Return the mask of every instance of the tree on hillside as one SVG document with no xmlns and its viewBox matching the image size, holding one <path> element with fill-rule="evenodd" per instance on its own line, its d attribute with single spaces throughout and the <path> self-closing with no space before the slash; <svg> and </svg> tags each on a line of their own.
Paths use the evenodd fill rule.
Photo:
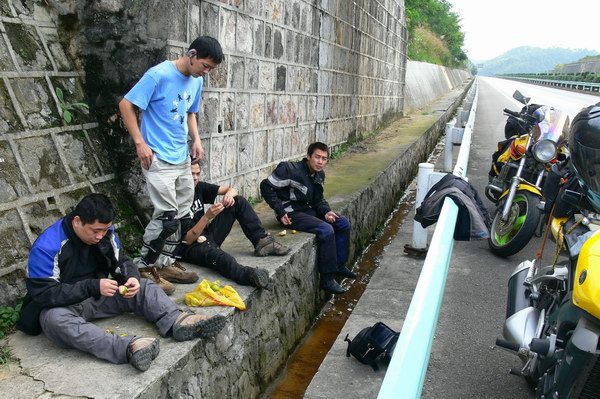
<svg viewBox="0 0 600 399">
<path fill-rule="evenodd" d="M 451 4 L 445 0 L 405 0 L 407 27 L 409 38 L 409 58 L 420 61 L 433 62 L 452 67 L 467 67 L 468 59 L 462 48 L 464 41 L 464 34 L 461 29 L 459 16 L 451 11 Z M 437 46 L 431 44 L 427 31 L 432 33 L 446 46 L 447 54 L 440 53 Z"/>
</svg>

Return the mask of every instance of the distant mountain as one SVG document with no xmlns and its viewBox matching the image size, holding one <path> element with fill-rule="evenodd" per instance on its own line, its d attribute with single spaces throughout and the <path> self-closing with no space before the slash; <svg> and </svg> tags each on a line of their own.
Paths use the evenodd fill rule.
<svg viewBox="0 0 600 399">
<path fill-rule="evenodd" d="M 530 73 L 547 72 L 553 70 L 557 64 L 565 64 L 575 62 L 584 57 L 598 54 L 596 50 L 556 48 L 544 48 L 521 46 L 510 50 L 500 56 L 493 59 L 477 63 L 477 65 L 482 65 L 482 67 L 478 67 L 478 73 L 483 76 L 490 76 L 514 73 Z"/>
</svg>

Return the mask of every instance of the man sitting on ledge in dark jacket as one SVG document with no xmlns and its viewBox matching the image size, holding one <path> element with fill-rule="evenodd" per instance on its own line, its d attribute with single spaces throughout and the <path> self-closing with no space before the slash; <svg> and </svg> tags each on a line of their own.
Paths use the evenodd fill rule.
<svg viewBox="0 0 600 399">
<path fill-rule="evenodd" d="M 269 177 L 261 182 L 260 188 L 262 196 L 274 211 L 279 222 L 284 226 L 297 230 L 317 234 L 317 259 L 318 269 L 321 275 L 320 288 L 331 294 L 340 294 L 347 291 L 335 281 L 335 275 L 354 279 L 358 276 L 345 266 L 348 257 L 351 226 L 347 218 L 332 211 L 323 194 L 325 175 L 323 170 L 328 161 L 329 155 L 329 147 L 325 144 L 318 141 L 309 145 L 306 158 L 297 162 L 281 162 Z"/>
<path fill-rule="evenodd" d="M 141 371 L 146 371 L 159 352 L 159 339 L 111 334 L 92 323 L 92 320 L 131 312 L 155 323 L 161 336 L 165 337 L 170 334 L 178 341 L 213 337 L 224 327 L 226 319 L 222 316 L 207 317 L 181 311 L 175 303 L 167 297 L 163 290 L 150 280 L 141 279 L 136 266 L 122 254 L 119 241 L 112 225 L 116 212 L 109 199 L 103 194 L 90 194 L 82 199 L 71 213 L 45 230 L 34 243 L 29 256 L 26 281 L 27 293 L 17 327 L 26 333 L 36 335 L 43 331 L 50 341 L 60 347 L 77 349 L 113 363 L 129 363 Z"/>
</svg>

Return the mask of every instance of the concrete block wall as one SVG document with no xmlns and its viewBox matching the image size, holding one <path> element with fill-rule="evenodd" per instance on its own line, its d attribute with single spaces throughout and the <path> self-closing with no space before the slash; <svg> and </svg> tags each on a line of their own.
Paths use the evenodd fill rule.
<svg viewBox="0 0 600 399">
<path fill-rule="evenodd" d="M 69 125 L 62 117 L 62 108 L 72 103 L 85 101 L 82 73 L 77 70 L 75 62 L 67 56 L 60 43 L 55 16 L 41 2 L 0 0 L 0 268 L 0 306 L 14 305 L 15 300 L 24 294 L 24 275 L 29 249 L 41 231 L 69 211 L 82 195 L 96 191 L 109 192 L 115 200 L 120 189 L 116 182 L 108 152 L 98 144 L 101 131 L 91 117 L 78 113 Z M 58 88 L 64 93 L 62 105 L 57 93 Z"/>
<path fill-rule="evenodd" d="M 442 95 L 461 85 L 473 76 L 467 70 L 452 69 L 438 65 L 415 61 L 408 61 L 407 66 L 405 91 L 404 112 L 409 113 L 419 109 L 438 98 Z"/>
<path fill-rule="evenodd" d="M 576 73 L 587 72 L 600 73 L 600 61 L 584 61 L 582 62 L 578 62 L 566 64 L 559 66 L 555 67 L 555 72 L 566 73 Z"/>
<path fill-rule="evenodd" d="M 259 182 L 267 176 L 279 161 L 303 157 L 309 143 L 318 140 L 335 146 L 353 139 L 365 132 L 376 128 L 385 113 L 402 113 L 406 39 L 403 1 L 396 0 L 365 0 L 361 1 L 321 0 L 317 1 L 297 0 L 198 1 L 190 0 L 187 21 L 179 24 L 180 29 L 187 29 L 187 34 L 173 32 L 167 42 L 169 55 L 175 56 L 184 52 L 189 42 L 199 35 L 207 34 L 219 39 L 226 55 L 226 61 L 210 74 L 204 94 L 200 115 L 200 131 L 208 161 L 205 176 L 210 181 L 237 186 L 244 196 L 257 198 Z"/>
</svg>

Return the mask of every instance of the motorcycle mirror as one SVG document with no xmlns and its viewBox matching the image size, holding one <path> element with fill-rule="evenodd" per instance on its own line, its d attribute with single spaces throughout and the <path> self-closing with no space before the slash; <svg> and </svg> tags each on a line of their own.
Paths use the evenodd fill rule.
<svg viewBox="0 0 600 399">
<path fill-rule="evenodd" d="M 513 94 L 513 98 L 522 103 L 526 105 L 527 104 L 529 103 L 530 99 L 530 97 L 526 97 L 518 90 L 516 90 Z"/>
</svg>

